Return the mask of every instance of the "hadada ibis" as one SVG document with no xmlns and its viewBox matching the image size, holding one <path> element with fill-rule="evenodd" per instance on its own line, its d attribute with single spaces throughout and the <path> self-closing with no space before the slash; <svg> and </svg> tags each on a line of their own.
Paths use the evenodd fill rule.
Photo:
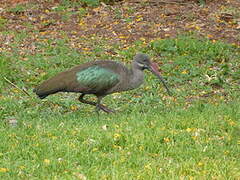
<svg viewBox="0 0 240 180">
<path fill-rule="evenodd" d="M 101 101 L 106 95 L 118 92 L 131 90 L 137 88 L 142 84 L 144 79 L 144 75 L 143 71 L 146 69 L 150 71 L 160 79 L 167 91 L 170 96 L 170 92 L 164 80 L 159 73 L 157 64 L 150 61 L 150 59 L 148 55 L 141 53 L 137 53 L 134 58 L 130 69 L 125 66 L 121 63 L 114 61 L 94 61 L 83 64 L 72 68 L 72 69 L 62 72 L 47 80 L 34 89 L 34 92 L 42 99 L 52 94 L 59 92 L 70 92 L 81 93 L 79 100 L 80 102 L 88 104 L 95 106 L 97 111 L 102 110 L 108 113 L 115 112 L 102 104 L 101 105 Z M 83 98 L 87 94 L 94 94 L 97 98 L 97 102 L 88 101 Z"/>
</svg>

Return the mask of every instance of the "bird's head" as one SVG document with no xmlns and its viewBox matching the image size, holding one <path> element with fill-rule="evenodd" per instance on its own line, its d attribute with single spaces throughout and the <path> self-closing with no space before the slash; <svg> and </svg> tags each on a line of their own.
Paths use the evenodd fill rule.
<svg viewBox="0 0 240 180">
<path fill-rule="evenodd" d="M 169 95 L 171 95 L 171 93 L 166 84 L 164 80 L 160 74 L 159 70 L 158 72 L 158 67 L 157 63 L 155 63 L 151 62 L 151 61 L 148 55 L 143 53 L 137 53 L 134 58 L 133 65 L 136 68 L 142 70 L 142 71 L 146 69 L 152 72 L 154 75 L 158 77 L 163 84 L 165 88 L 166 88 Z"/>
<path fill-rule="evenodd" d="M 136 68 L 142 70 L 149 69 L 150 65 L 151 67 L 151 62 L 149 56 L 147 54 L 141 53 L 139 53 L 135 55 L 134 60 L 134 64 Z"/>
</svg>

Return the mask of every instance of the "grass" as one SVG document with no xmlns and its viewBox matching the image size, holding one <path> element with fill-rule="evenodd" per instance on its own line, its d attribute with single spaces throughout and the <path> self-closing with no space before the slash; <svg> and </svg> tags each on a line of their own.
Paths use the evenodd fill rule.
<svg viewBox="0 0 240 180">
<path fill-rule="evenodd" d="M 77 176 L 78 173 L 83 174 L 90 179 L 104 179 L 104 177 L 112 179 L 145 179 L 151 176 L 151 179 L 182 177 L 226 178 L 230 176 L 233 178 L 239 178 L 239 129 L 237 125 L 239 118 L 239 104 L 234 103 L 213 105 L 199 103 L 189 109 L 185 110 L 181 108 L 174 108 L 174 110 L 168 110 L 163 107 L 156 107 L 141 113 L 141 105 L 135 103 L 133 109 L 114 115 L 103 115 L 98 119 L 96 115 L 89 112 L 87 108 L 81 108 L 81 111 L 71 112 L 64 112 L 62 107 L 48 108 L 40 104 L 32 106 L 25 105 L 28 102 L 22 102 L 20 106 L 28 107 L 19 111 L 17 118 L 19 126 L 14 128 L 8 127 L 2 122 L 1 127 L 1 167 L 7 168 L 7 173 L 1 173 L 2 178 L 39 178 L 43 179 L 48 178 L 68 178 Z M 10 104 L 4 104 L 16 109 L 20 108 L 18 103 Z"/>
<path fill-rule="evenodd" d="M 240 163 L 239 159 L 240 143 L 240 135 L 239 66 L 239 49 L 231 45 L 220 42 L 215 42 L 205 39 L 187 35 L 180 36 L 175 39 L 156 40 L 149 43 L 138 41 L 131 46 L 124 49 L 115 44 L 116 57 L 105 53 L 109 45 L 106 41 L 97 39 L 93 40 L 83 39 L 82 42 L 86 43 L 88 48 L 80 53 L 66 45 L 70 42 L 67 38 L 34 42 L 39 53 L 22 52 L 18 45 L 24 41 L 27 35 L 23 32 L 17 35 L 12 45 L 14 53 L 4 51 L 0 57 L 1 78 L 6 77 L 19 87 L 27 89 L 32 97 L 28 97 L 17 89 L 13 88 L 3 80 L 1 81 L 0 110 L 0 141 L 0 179 L 7 179 L 166 179 L 240 179 Z M 139 51 L 146 52 L 160 65 L 162 73 L 174 93 L 172 97 L 168 96 L 164 89 L 155 77 L 147 73 L 146 80 L 142 87 L 133 91 L 114 94 L 105 98 L 103 103 L 120 112 L 110 115 L 101 113 L 99 117 L 94 113 L 94 108 L 90 106 L 81 104 L 76 100 L 77 95 L 64 93 L 51 96 L 42 101 L 36 98 L 32 91 L 33 87 L 49 77 L 74 65 L 86 62 L 95 59 L 115 59 L 119 61 L 129 62 L 134 54 Z M 17 126 L 10 126 L 9 121 L 17 122 Z"/>
</svg>

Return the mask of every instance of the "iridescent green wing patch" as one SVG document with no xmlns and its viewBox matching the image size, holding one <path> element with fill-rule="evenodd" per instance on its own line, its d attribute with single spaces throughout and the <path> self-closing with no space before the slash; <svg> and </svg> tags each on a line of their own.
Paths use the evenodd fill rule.
<svg viewBox="0 0 240 180">
<path fill-rule="evenodd" d="M 97 66 L 93 66 L 83 70 L 76 73 L 77 80 L 80 84 L 84 86 L 92 89 L 95 91 L 105 90 L 112 87 L 118 83 L 119 81 L 119 75 L 105 68 Z"/>
</svg>

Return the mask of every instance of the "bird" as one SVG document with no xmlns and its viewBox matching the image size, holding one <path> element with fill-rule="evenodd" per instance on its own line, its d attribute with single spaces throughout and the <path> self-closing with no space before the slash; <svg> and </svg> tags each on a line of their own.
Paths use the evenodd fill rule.
<svg viewBox="0 0 240 180">
<path fill-rule="evenodd" d="M 98 112 L 101 110 L 107 113 L 112 113 L 116 111 L 110 109 L 106 106 L 101 103 L 102 99 L 106 96 L 113 93 L 131 90 L 139 87 L 143 83 L 144 79 L 144 70 L 148 70 L 154 74 L 163 84 L 167 91 L 170 96 L 171 93 L 165 81 L 158 70 L 158 66 L 157 63 L 153 63 L 148 55 L 144 53 L 137 53 L 134 57 L 131 64 L 130 69 L 120 62 L 109 60 L 103 60 L 91 61 L 74 67 L 68 70 L 61 72 L 47 80 L 43 82 L 33 90 L 40 99 L 43 99 L 50 95 L 60 92 L 71 92 L 80 93 L 78 100 L 82 103 L 88 104 L 96 107 L 96 111 Z M 84 96 L 88 94 L 92 94 L 97 97 L 97 101 L 95 102 L 84 99 Z"/>
</svg>

